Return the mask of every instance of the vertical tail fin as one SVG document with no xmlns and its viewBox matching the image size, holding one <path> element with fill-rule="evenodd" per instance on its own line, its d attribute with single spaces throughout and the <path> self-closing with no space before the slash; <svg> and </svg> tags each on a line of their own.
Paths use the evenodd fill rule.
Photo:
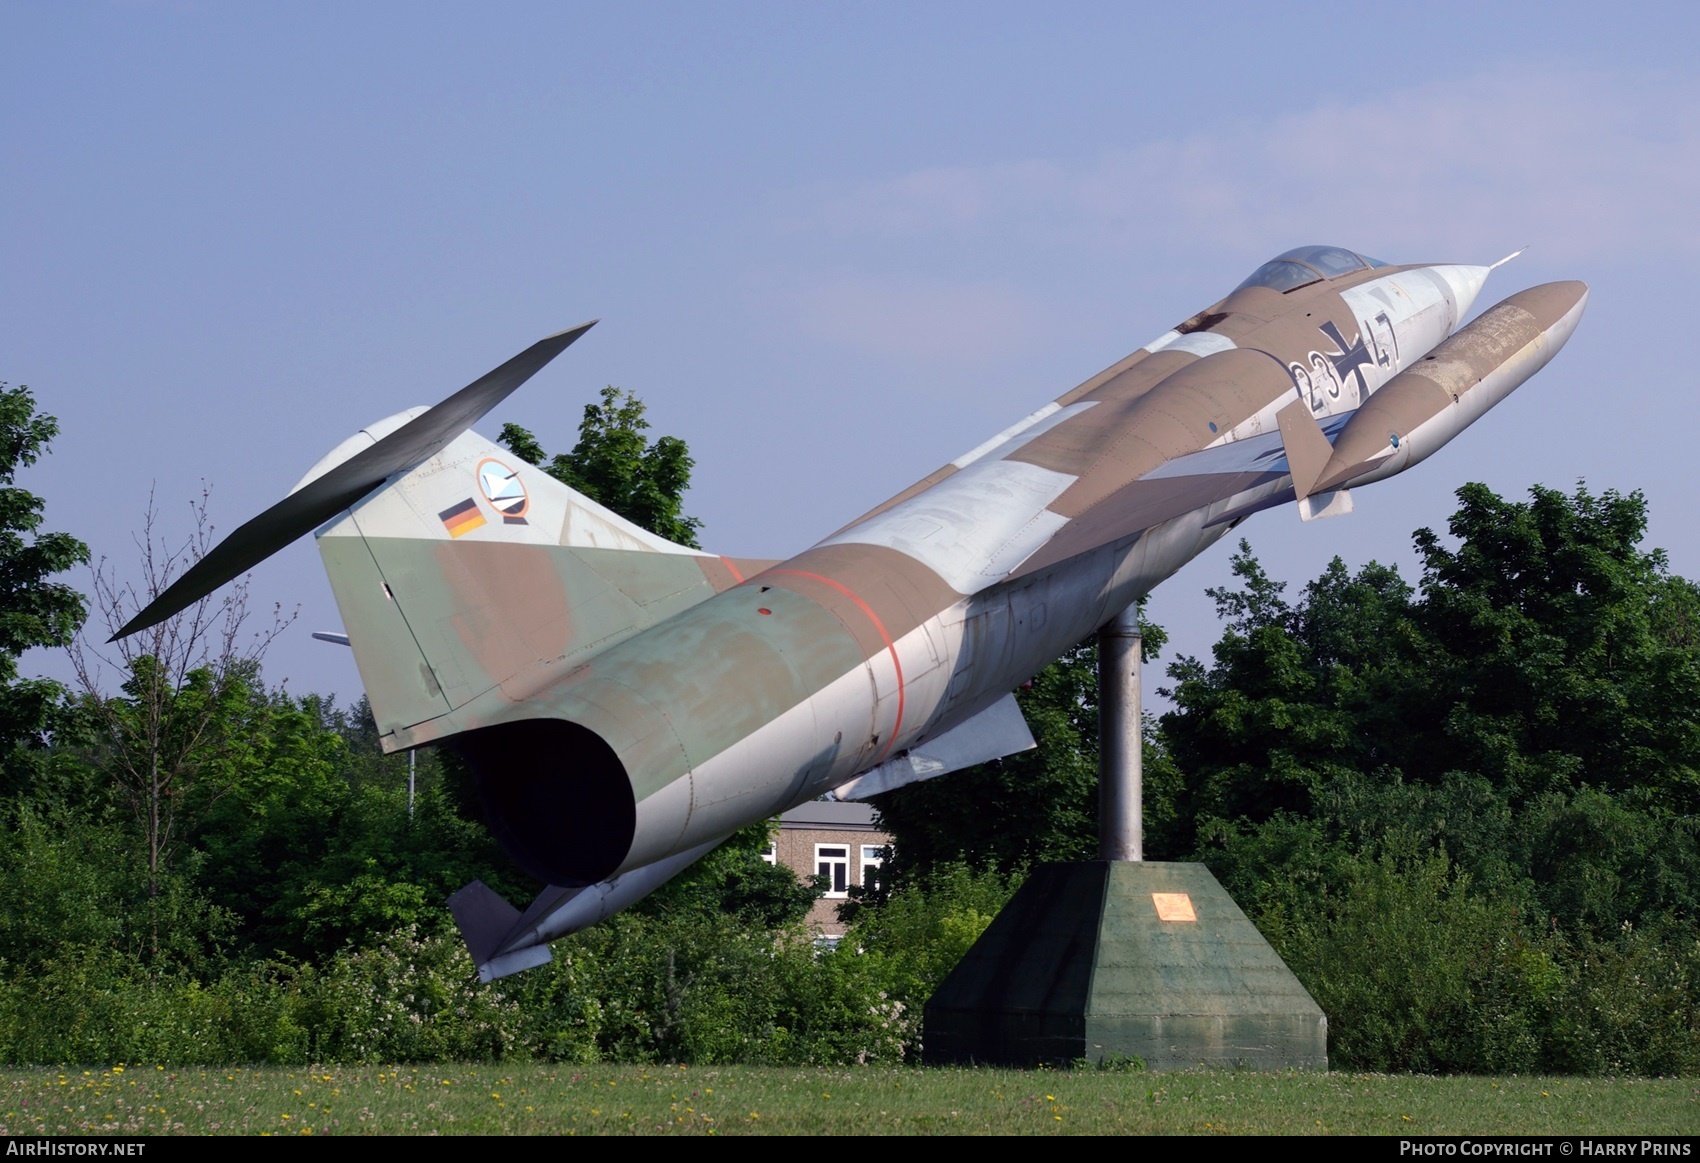
<svg viewBox="0 0 1700 1163">
<path fill-rule="evenodd" d="M 517 699 L 631 635 L 736 584 L 745 573 L 736 562 L 664 541 L 469 431 L 422 464 L 394 479 L 319 531 L 318 542 L 380 731 L 388 748 L 415 745 L 445 732 L 424 726 L 499 685 Z"/>
<path fill-rule="evenodd" d="M 324 457 L 287 497 L 236 529 L 114 635 L 122 637 L 170 618 L 314 528 L 386 749 L 412 746 L 463 728 L 447 723 L 427 726 L 500 684 L 517 700 L 613 644 L 736 583 L 759 566 L 705 554 L 658 538 L 497 448 L 467 429 L 591 327 L 588 323 L 543 339 L 433 407 L 407 411 L 360 431 Z"/>
</svg>

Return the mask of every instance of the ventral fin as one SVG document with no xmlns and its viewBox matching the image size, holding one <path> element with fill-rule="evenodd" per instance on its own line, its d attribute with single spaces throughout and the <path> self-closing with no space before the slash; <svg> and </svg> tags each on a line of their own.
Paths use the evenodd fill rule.
<svg viewBox="0 0 1700 1163">
<path fill-rule="evenodd" d="M 1288 404 L 1276 416 L 1296 496 L 1301 500 L 1311 493 L 1332 455 L 1333 447 L 1316 422 L 1308 404 L 1301 399 Z"/>
</svg>

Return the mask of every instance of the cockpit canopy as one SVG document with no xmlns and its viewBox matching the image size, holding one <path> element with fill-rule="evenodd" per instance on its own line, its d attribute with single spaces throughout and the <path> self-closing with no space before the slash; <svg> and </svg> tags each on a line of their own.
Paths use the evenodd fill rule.
<svg viewBox="0 0 1700 1163">
<path fill-rule="evenodd" d="M 1285 293 L 1327 278 L 1333 278 L 1370 268 L 1385 267 L 1386 263 L 1335 246 L 1311 245 L 1292 249 L 1263 264 L 1235 289 L 1265 287 Z"/>
</svg>

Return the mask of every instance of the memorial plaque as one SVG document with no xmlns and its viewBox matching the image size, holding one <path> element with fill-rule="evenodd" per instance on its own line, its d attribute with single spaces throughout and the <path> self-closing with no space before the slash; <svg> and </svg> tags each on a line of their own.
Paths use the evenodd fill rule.
<svg viewBox="0 0 1700 1163">
<path fill-rule="evenodd" d="M 1185 893 L 1153 893 L 1152 898 L 1159 920 L 1169 922 L 1196 922 L 1196 916 L 1189 895 Z"/>
</svg>

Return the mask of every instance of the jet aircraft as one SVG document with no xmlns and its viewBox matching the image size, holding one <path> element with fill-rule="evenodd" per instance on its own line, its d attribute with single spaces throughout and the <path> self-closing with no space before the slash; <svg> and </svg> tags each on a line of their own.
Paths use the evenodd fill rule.
<svg viewBox="0 0 1700 1163">
<path fill-rule="evenodd" d="M 523 912 L 475 881 L 449 902 L 484 979 L 548 961 L 548 942 L 636 901 L 741 827 L 824 795 L 858 799 L 1033 746 L 1010 691 L 1256 512 L 1292 504 L 1302 521 L 1351 512 L 1352 491 L 1423 461 L 1549 361 L 1574 331 L 1589 295 L 1582 282 L 1554 282 L 1513 294 L 1460 329 L 1494 265 L 1390 265 L 1335 246 L 1304 246 L 1265 262 L 1228 295 L 805 550 L 781 562 L 730 558 L 669 543 L 610 512 L 470 430 L 471 425 L 591 327 L 590 323 L 543 340 L 433 408 L 404 411 L 363 429 L 318 461 L 287 498 L 238 529 L 125 626 L 126 635 L 177 613 L 304 533 L 314 531 L 386 751 L 448 745 L 470 763 L 495 834 L 518 865 L 548 886 Z"/>
</svg>

